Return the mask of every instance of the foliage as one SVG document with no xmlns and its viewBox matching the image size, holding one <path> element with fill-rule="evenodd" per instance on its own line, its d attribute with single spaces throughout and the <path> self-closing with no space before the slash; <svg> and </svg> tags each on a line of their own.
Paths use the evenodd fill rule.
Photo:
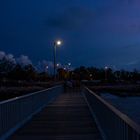
<svg viewBox="0 0 140 140">
<path fill-rule="evenodd" d="M 140 80 L 140 71 L 139 73 L 136 69 L 132 72 L 131 72 L 124 70 L 120 70 L 114 71 L 110 68 L 105 69 L 101 68 L 91 67 L 87 67 L 81 66 L 81 67 L 74 69 L 76 70 L 71 71 L 61 68 L 57 69 L 57 79 L 62 80 L 99 80 L 107 82 L 119 82 L 123 81 L 132 82 L 136 82 Z M 53 77 L 52 77 L 46 72 L 39 73 L 32 64 L 30 64 L 23 66 L 20 64 L 16 64 L 13 62 L 4 58 L 0 60 L 0 78 L 1 82 L 4 81 L 8 80 L 12 80 L 33 81 L 45 81 L 52 80 Z"/>
<path fill-rule="evenodd" d="M 89 67 L 87 68 L 83 66 L 82 66 L 78 68 L 77 68 L 72 72 L 73 74 L 72 78 L 74 79 L 83 80 L 99 80 L 103 81 L 107 80 L 107 82 L 120 82 L 124 81 L 131 82 L 136 82 L 140 80 L 140 72 L 138 72 L 135 68 L 135 70 L 131 72 L 124 70 L 120 70 L 114 71 L 110 68 L 106 69 L 101 68 Z"/>
</svg>

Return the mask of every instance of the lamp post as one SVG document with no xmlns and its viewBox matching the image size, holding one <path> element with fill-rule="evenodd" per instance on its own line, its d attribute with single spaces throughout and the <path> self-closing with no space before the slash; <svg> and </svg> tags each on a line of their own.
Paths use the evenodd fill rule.
<svg viewBox="0 0 140 140">
<path fill-rule="evenodd" d="M 70 71 L 71 62 L 70 64 L 70 61 L 67 65 L 67 70 Z"/>
<path fill-rule="evenodd" d="M 59 40 L 58 40 L 54 42 L 54 80 L 56 80 L 56 48 L 62 44 L 63 43 Z"/>
<path fill-rule="evenodd" d="M 46 71 L 47 72 L 48 72 L 49 66 L 47 65 L 45 69 Z"/>
<path fill-rule="evenodd" d="M 106 66 L 105 66 L 105 80 L 106 82 L 108 77 L 107 76 L 108 67 Z"/>
</svg>

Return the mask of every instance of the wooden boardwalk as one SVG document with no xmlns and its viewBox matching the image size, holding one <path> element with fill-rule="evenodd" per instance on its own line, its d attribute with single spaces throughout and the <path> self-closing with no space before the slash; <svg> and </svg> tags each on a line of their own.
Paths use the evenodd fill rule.
<svg viewBox="0 0 140 140">
<path fill-rule="evenodd" d="M 102 139 L 95 123 L 92 117 L 84 98 L 81 93 L 66 93 L 61 95 L 56 99 L 56 100 L 32 118 L 32 120 L 27 123 L 21 128 L 14 133 L 10 138 L 9 136 L 9 140 L 100 140 Z"/>
</svg>

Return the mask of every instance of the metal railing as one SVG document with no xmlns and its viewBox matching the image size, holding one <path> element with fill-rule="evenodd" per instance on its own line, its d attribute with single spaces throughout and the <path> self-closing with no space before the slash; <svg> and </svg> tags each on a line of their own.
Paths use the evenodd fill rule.
<svg viewBox="0 0 140 140">
<path fill-rule="evenodd" d="M 38 112 L 49 103 L 57 96 L 63 92 L 63 86 L 61 85 L 59 86 L 58 86 L 41 91 L 18 97 L 8 100 L 1 102 L 0 103 L 0 140 L 4 140 L 5 139 L 17 129 L 21 126 L 35 114 Z"/>
<path fill-rule="evenodd" d="M 85 87 L 83 92 L 86 100 L 92 113 L 93 117 L 94 117 L 101 132 L 102 133 L 105 140 L 140 140 L 140 126 L 130 119 L 129 117 L 122 113 L 117 109 L 99 96 L 87 88 Z"/>
</svg>

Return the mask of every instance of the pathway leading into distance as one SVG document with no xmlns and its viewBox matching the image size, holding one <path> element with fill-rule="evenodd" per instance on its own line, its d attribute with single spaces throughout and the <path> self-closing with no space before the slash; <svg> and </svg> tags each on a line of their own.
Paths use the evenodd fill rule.
<svg viewBox="0 0 140 140">
<path fill-rule="evenodd" d="M 36 115 L 27 123 L 21 128 L 14 133 L 8 140 L 100 140 L 102 139 L 99 132 L 94 120 L 91 115 L 91 114 L 82 94 L 77 92 L 78 93 L 65 93 L 60 95 L 54 102 L 49 105 L 39 113 Z"/>
</svg>

